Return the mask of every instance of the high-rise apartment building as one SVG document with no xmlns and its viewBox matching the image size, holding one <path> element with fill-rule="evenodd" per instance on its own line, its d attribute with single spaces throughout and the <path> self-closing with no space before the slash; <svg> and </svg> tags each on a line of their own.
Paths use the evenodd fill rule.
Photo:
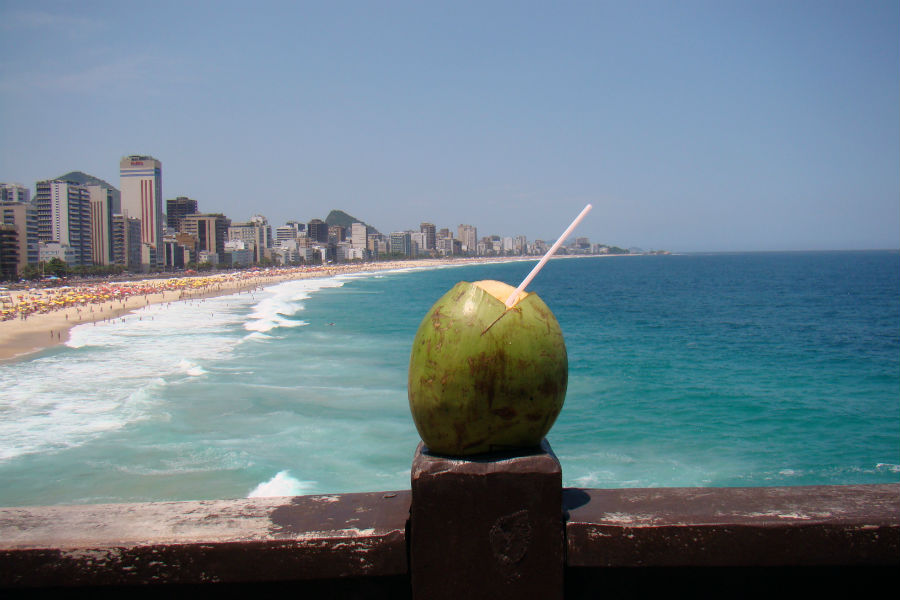
<svg viewBox="0 0 900 600">
<path fill-rule="evenodd" d="M 324 244 L 328 244 L 328 225 L 323 221 L 319 219 L 312 219 L 307 225 L 307 237 L 312 241 Z"/>
<path fill-rule="evenodd" d="M 296 222 L 288 222 L 287 224 L 276 228 L 275 233 L 275 246 L 277 247 L 282 246 L 283 242 L 291 242 L 295 243 L 298 236 L 298 228 Z"/>
<path fill-rule="evenodd" d="M 180 196 L 173 199 L 166 200 L 166 208 L 167 226 L 173 229 L 177 232 L 182 232 L 182 223 L 185 216 L 198 213 L 198 201 L 184 196 Z"/>
<path fill-rule="evenodd" d="M 155 265 L 161 266 L 164 262 L 164 254 L 162 250 L 163 230 L 163 219 L 161 173 L 161 162 L 151 156 L 131 155 L 122 158 L 120 162 L 120 180 L 122 211 L 126 217 L 141 219 L 141 243 L 148 245 L 152 252 L 141 254 L 147 256 L 155 256 Z"/>
<path fill-rule="evenodd" d="M 108 265 L 113 263 L 112 216 L 121 212 L 120 208 L 117 204 L 115 190 L 101 185 L 86 185 L 89 197 L 91 214 L 92 262 L 96 265 Z"/>
<path fill-rule="evenodd" d="M 411 246 L 410 251 L 410 255 L 414 257 L 427 254 L 428 252 L 426 247 L 427 233 L 419 231 L 418 232 L 412 231 L 410 233 Z"/>
<path fill-rule="evenodd" d="M 112 250 L 111 260 L 113 264 L 120 265 L 128 269 L 138 269 L 141 264 L 141 223 L 139 219 L 126 217 L 120 214 L 115 214 L 112 218 L 111 240 Z"/>
<path fill-rule="evenodd" d="M 0 202 L 13 202 L 28 203 L 31 198 L 30 189 L 21 184 L 0 183 Z"/>
<path fill-rule="evenodd" d="M 272 227 L 265 216 L 257 214 L 250 217 L 250 222 L 258 225 L 264 230 L 265 236 L 265 243 L 263 247 L 265 249 L 270 249 L 273 245 L 273 234 Z"/>
<path fill-rule="evenodd" d="M 195 236 L 197 240 L 197 253 L 217 254 L 219 261 L 224 261 L 225 244 L 227 240 L 228 228 L 231 222 L 222 214 L 198 214 L 186 216 L 183 221 L 184 233 Z"/>
<path fill-rule="evenodd" d="M 15 280 L 29 262 L 36 264 L 38 260 L 38 248 L 36 214 L 30 202 L 30 190 L 21 184 L 0 183 L 0 279 Z"/>
<path fill-rule="evenodd" d="M 457 238 L 460 242 L 461 247 L 463 254 L 475 254 L 477 250 L 477 228 L 471 225 L 459 224 L 457 232 Z"/>
<path fill-rule="evenodd" d="M 384 235 L 379 233 L 367 234 L 367 249 L 372 257 L 378 257 L 387 254 L 389 250 L 389 245 L 388 241 Z"/>
<path fill-rule="evenodd" d="M 268 225 L 254 221 L 241 223 L 232 223 L 228 228 L 227 236 L 229 241 L 239 241 L 244 244 L 244 248 L 252 252 L 252 262 L 258 263 L 264 255 L 264 251 L 268 247 L 267 242 L 267 233 Z"/>
<path fill-rule="evenodd" d="M 0 280 L 15 280 L 18 276 L 19 252 L 18 234 L 14 225 L 0 222 Z"/>
<path fill-rule="evenodd" d="M 420 224 L 420 232 L 425 233 L 425 243 L 424 250 L 429 251 L 436 249 L 436 226 L 432 223 L 424 222 Z"/>
<path fill-rule="evenodd" d="M 38 235 L 40 242 L 54 242 L 72 249 L 72 266 L 84 266 L 92 264 L 91 212 L 89 191 L 84 186 L 60 180 L 37 181 L 34 205 L 37 211 Z"/>
<path fill-rule="evenodd" d="M 14 226 L 16 231 L 17 249 L 17 272 L 21 274 L 26 265 L 39 263 L 37 211 L 31 202 L 5 201 L 0 200 L 0 223 Z"/>
<path fill-rule="evenodd" d="M 351 224 L 350 231 L 350 235 L 351 247 L 365 249 L 367 240 L 367 228 L 363 223 L 355 222 Z"/>
<path fill-rule="evenodd" d="M 392 232 L 389 237 L 390 253 L 394 255 L 410 256 L 411 252 L 411 238 L 409 232 Z"/>
<path fill-rule="evenodd" d="M 341 242 L 345 241 L 346 236 L 346 232 L 344 227 L 337 225 L 328 226 L 328 243 L 335 245 Z"/>
<path fill-rule="evenodd" d="M 527 240 L 525 235 L 519 235 L 515 237 L 513 243 L 513 250 L 516 255 L 524 255 L 527 251 Z"/>
<path fill-rule="evenodd" d="M 449 256 L 458 255 L 462 253 L 460 241 L 451 237 L 441 237 L 438 241 L 437 250 L 441 256 Z"/>
</svg>

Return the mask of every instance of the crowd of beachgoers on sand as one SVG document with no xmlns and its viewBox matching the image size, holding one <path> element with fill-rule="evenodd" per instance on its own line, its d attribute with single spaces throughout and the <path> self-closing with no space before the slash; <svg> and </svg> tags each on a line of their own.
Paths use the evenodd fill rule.
<svg viewBox="0 0 900 600">
<path fill-rule="evenodd" d="M 104 304 L 110 302 L 125 303 L 126 299 L 133 297 L 142 297 L 149 301 L 149 295 L 172 291 L 180 291 L 178 299 L 183 299 L 190 296 L 192 292 L 206 292 L 212 289 L 220 288 L 223 283 L 238 282 L 259 278 L 260 272 L 236 272 L 205 277 L 182 277 L 167 279 L 126 282 L 106 282 L 86 285 L 33 288 L 20 292 L 13 292 L 0 298 L 0 320 L 20 319 L 25 321 L 31 315 L 72 308 L 79 309 L 89 309 L 91 305 Z"/>
<path fill-rule="evenodd" d="M 68 284 L 0 291 L 0 361 L 14 359 L 66 341 L 70 327 L 91 322 L 110 321 L 127 313 L 151 304 L 189 300 L 252 291 L 287 280 L 323 277 L 391 269 L 430 268 L 446 265 L 515 260 L 507 257 L 500 259 L 472 258 L 458 259 L 392 261 L 311 266 L 275 267 L 189 276 L 123 281 L 80 282 Z"/>
</svg>

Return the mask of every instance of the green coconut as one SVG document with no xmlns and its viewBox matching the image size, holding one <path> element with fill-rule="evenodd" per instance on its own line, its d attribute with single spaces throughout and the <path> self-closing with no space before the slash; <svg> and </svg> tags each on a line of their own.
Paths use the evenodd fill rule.
<svg viewBox="0 0 900 600">
<path fill-rule="evenodd" d="M 438 300 L 423 319 L 414 340 L 409 366 L 408 393 L 411 412 L 420 436 L 430 451 L 448 455 L 465 455 L 538 446 L 553 424 L 563 406 L 567 383 L 567 356 L 563 336 L 557 320 L 547 306 L 536 294 L 520 292 L 518 302 L 508 311 L 504 303 L 515 289 L 500 281 L 481 281 L 476 283 L 460 282 Z"/>
</svg>

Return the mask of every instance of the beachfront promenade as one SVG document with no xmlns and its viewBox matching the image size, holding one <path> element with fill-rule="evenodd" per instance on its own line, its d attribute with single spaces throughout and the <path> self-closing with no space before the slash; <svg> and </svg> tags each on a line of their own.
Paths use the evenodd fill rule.
<svg viewBox="0 0 900 600">
<path fill-rule="evenodd" d="M 545 441 L 542 448 L 515 454 L 483 455 L 466 459 L 432 456 L 421 444 L 413 455 L 410 490 L 315 496 L 134 504 L 0 508 L 0 594 L 33 593 L 41 588 L 103 596 L 142 594 L 194 597 L 232 592 L 320 594 L 338 598 L 582 598 L 687 594 L 693 597 L 772 596 L 774 589 L 787 595 L 832 595 L 889 588 L 900 560 L 900 484 L 763 488 L 563 489 L 560 464 Z"/>
</svg>

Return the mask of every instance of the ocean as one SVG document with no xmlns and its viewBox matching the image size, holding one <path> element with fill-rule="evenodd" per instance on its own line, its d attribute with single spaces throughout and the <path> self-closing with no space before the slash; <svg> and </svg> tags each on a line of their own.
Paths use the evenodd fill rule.
<svg viewBox="0 0 900 600">
<path fill-rule="evenodd" d="M 408 489 L 410 462 L 419 439 L 409 413 L 405 384 L 411 343 L 420 321 L 433 302 L 459 280 L 499 279 L 516 286 L 535 262 L 506 263 L 385 272 L 282 283 L 254 293 L 147 307 L 116 323 L 77 326 L 68 343 L 0 368 L 0 506 L 181 500 Z M 900 252 L 758 253 L 604 257 L 551 260 L 531 286 L 553 310 L 564 332 L 569 356 L 569 385 L 565 405 L 548 438 L 563 466 L 564 485 L 584 487 L 753 486 L 900 482 Z"/>
</svg>

